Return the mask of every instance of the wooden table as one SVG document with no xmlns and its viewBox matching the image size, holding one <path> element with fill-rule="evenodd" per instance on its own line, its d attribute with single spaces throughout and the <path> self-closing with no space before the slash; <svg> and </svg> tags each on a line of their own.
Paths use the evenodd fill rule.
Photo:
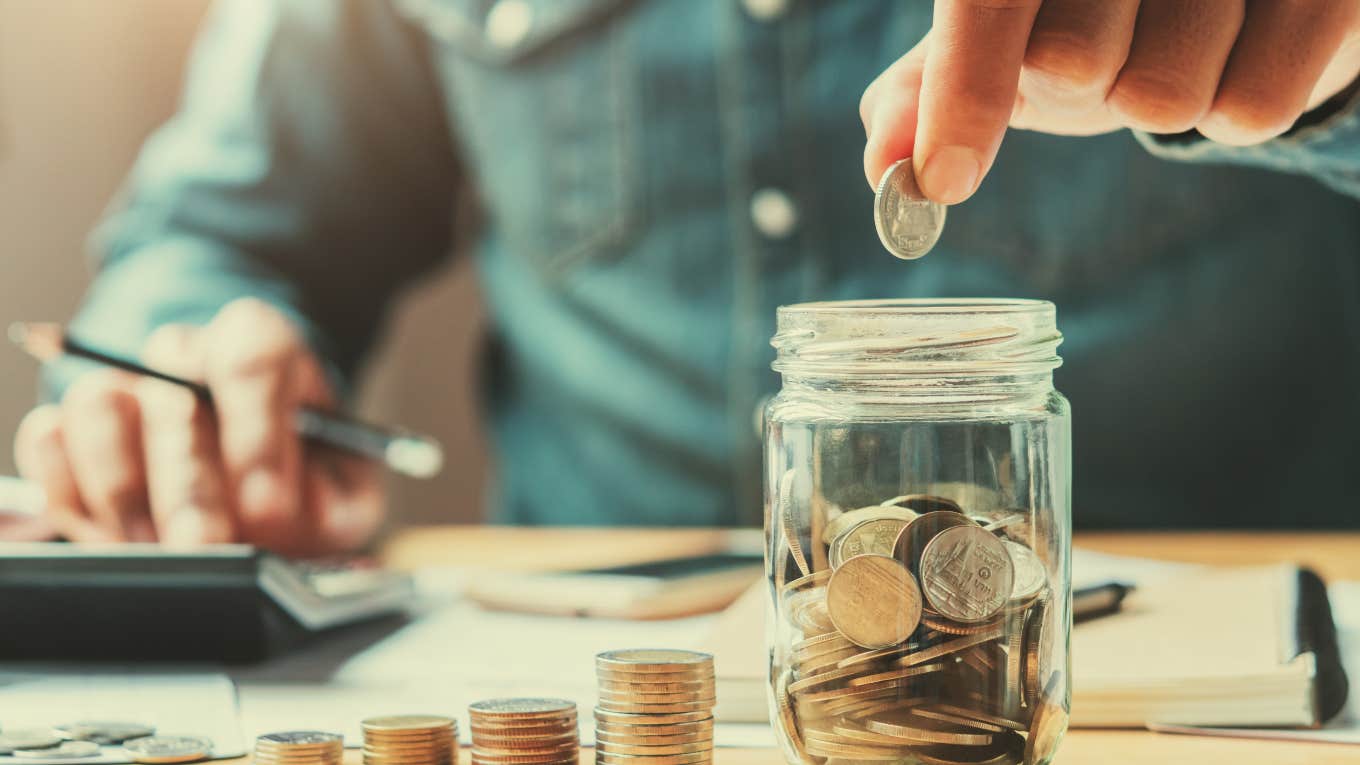
<svg viewBox="0 0 1360 765">
<path fill-rule="evenodd" d="M 525 570 L 594 566 L 637 561 L 669 553 L 683 554 L 705 546 L 718 547 L 725 539 L 723 532 L 708 530 L 563 529 L 515 529 L 492 527 L 436 527 L 405 531 L 391 538 L 384 554 L 393 566 L 410 568 L 440 564 L 475 565 L 491 568 Z M 1075 543 L 1088 548 L 1117 554 L 1218 564 L 1242 564 L 1293 561 L 1307 562 L 1328 579 L 1360 579 L 1360 533 L 1280 534 L 1202 532 L 1190 533 L 1080 534 Z M 1156 734 L 1143 731 L 1108 730 L 1075 730 L 1066 737 L 1056 761 L 1061 765 L 1117 765 L 1121 763 L 1155 763 L 1159 765 L 1293 765 L 1358 765 L 1360 749 L 1339 745 L 1217 739 Z M 715 758 L 719 765 L 782 765 L 782 757 L 775 749 L 720 749 Z M 582 750 L 582 765 L 593 763 L 593 750 Z M 358 752 L 348 751 L 347 762 L 358 765 Z"/>
</svg>

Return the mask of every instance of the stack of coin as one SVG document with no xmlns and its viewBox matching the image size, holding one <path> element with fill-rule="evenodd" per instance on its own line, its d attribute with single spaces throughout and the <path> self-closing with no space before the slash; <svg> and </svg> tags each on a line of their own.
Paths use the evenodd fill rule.
<svg viewBox="0 0 1360 765">
<path fill-rule="evenodd" d="M 868 507 L 843 511 L 823 524 L 809 521 L 803 529 L 781 519 L 789 551 L 775 572 L 793 571 L 793 578 L 779 588 L 780 613 L 802 638 L 783 649 L 783 673 L 775 678 L 778 724 L 800 761 L 828 758 L 867 760 L 901 759 L 940 763 L 1012 763 L 1041 760 L 1050 754 L 1065 717 L 1065 679 L 1052 658 L 1056 616 L 1046 567 L 1025 538 L 1032 532 L 1024 511 L 999 511 L 992 507 L 973 515 L 947 496 L 905 495 Z M 807 568 L 807 562 L 826 559 L 826 568 Z"/>
<path fill-rule="evenodd" d="M 458 738 L 456 721 L 448 717 L 432 715 L 399 715 L 369 718 L 361 722 L 364 737 L 363 756 L 365 765 L 456 765 L 458 758 Z"/>
<path fill-rule="evenodd" d="M 260 735 L 255 741 L 254 760 L 257 765 L 340 765 L 343 755 L 343 735 L 317 731 L 288 731 Z"/>
<path fill-rule="evenodd" d="M 577 710 L 573 702 L 559 699 L 523 698 L 519 699 L 496 699 L 477 702 L 469 706 L 472 744 L 472 765 L 577 765 L 580 747 Z"/>
<path fill-rule="evenodd" d="M 599 683 L 599 701 L 596 710 L 596 762 L 600 765 L 708 765 L 713 759 L 713 708 L 716 702 L 713 662 L 711 655 L 690 651 L 655 649 L 633 649 L 603 652 L 597 656 L 597 676 Z"/>
</svg>

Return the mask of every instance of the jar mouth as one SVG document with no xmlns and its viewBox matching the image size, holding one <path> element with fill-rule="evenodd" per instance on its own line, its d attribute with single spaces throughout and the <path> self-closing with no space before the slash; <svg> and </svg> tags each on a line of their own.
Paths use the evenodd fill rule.
<svg viewBox="0 0 1360 765">
<path fill-rule="evenodd" d="M 1034 299 L 1006 298 L 901 298 L 897 299 L 882 299 L 808 302 L 779 307 L 778 312 L 831 314 L 842 313 L 855 316 L 862 316 L 866 314 L 919 315 L 964 315 L 980 313 L 997 314 L 1053 313 L 1054 305 L 1049 301 Z"/>
<path fill-rule="evenodd" d="M 790 380 L 809 382 L 859 378 L 944 378 L 959 379 L 1041 375 L 1046 377 L 1062 362 L 1055 351 L 1063 338 L 1056 328 L 1054 304 L 1044 300 L 983 298 L 938 298 L 814 302 L 779 307 L 776 334 L 771 342 L 778 352 L 773 368 Z"/>
</svg>

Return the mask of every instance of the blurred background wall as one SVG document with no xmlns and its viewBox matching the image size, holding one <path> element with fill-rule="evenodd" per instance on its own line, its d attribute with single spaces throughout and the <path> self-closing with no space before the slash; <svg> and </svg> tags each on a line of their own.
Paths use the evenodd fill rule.
<svg viewBox="0 0 1360 765">
<path fill-rule="evenodd" d="M 65 319 L 71 315 L 89 278 L 83 240 L 122 179 L 144 138 L 174 111 L 187 51 L 209 0 L 0 0 L 0 236 L 0 325 L 19 319 Z M 430 482 L 392 481 L 392 512 L 397 522 L 471 521 L 481 517 L 486 464 L 472 396 L 474 355 L 481 317 L 471 273 L 465 260 L 418 289 L 407 299 L 366 379 L 360 404 L 361 414 L 386 422 L 399 423 L 437 434 L 449 449 L 450 461 L 442 477 Z M 15 350 L 0 347 L 0 472 L 13 474 L 12 433 L 35 397 L 35 366 Z"/>
</svg>

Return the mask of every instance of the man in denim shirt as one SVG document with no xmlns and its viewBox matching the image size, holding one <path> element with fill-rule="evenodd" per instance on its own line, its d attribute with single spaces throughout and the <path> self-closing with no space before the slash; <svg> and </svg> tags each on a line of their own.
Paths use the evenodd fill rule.
<svg viewBox="0 0 1360 765">
<path fill-rule="evenodd" d="M 768 344 L 778 304 L 871 297 L 1000 296 L 1054 299 L 1066 339 L 1057 382 L 1074 406 L 1076 522 L 1081 526 L 1355 525 L 1348 473 L 1360 460 L 1360 111 L 1353 82 L 1360 65 L 1360 4 L 1031 0 L 926 2 L 738 0 L 239 0 L 218 6 L 198 47 L 181 113 L 149 141 L 122 198 L 96 234 L 100 271 L 72 329 L 82 337 L 212 385 L 216 415 L 179 390 L 68 362 L 52 371 L 54 403 L 33 411 L 16 438 L 21 470 L 47 488 L 52 523 L 72 538 L 193 542 L 240 539 L 298 553 L 355 547 L 376 528 L 383 505 L 372 465 L 303 450 L 287 426 L 291 407 L 341 398 L 399 291 L 445 258 L 455 229 L 481 232 L 475 255 L 492 322 L 484 393 L 499 472 L 493 518 L 516 523 L 756 524 L 760 516 L 760 446 L 753 414 L 777 385 Z M 884 253 L 873 232 L 869 178 L 911 154 L 927 194 L 954 207 L 942 240 L 929 257 L 907 265 Z"/>
</svg>

